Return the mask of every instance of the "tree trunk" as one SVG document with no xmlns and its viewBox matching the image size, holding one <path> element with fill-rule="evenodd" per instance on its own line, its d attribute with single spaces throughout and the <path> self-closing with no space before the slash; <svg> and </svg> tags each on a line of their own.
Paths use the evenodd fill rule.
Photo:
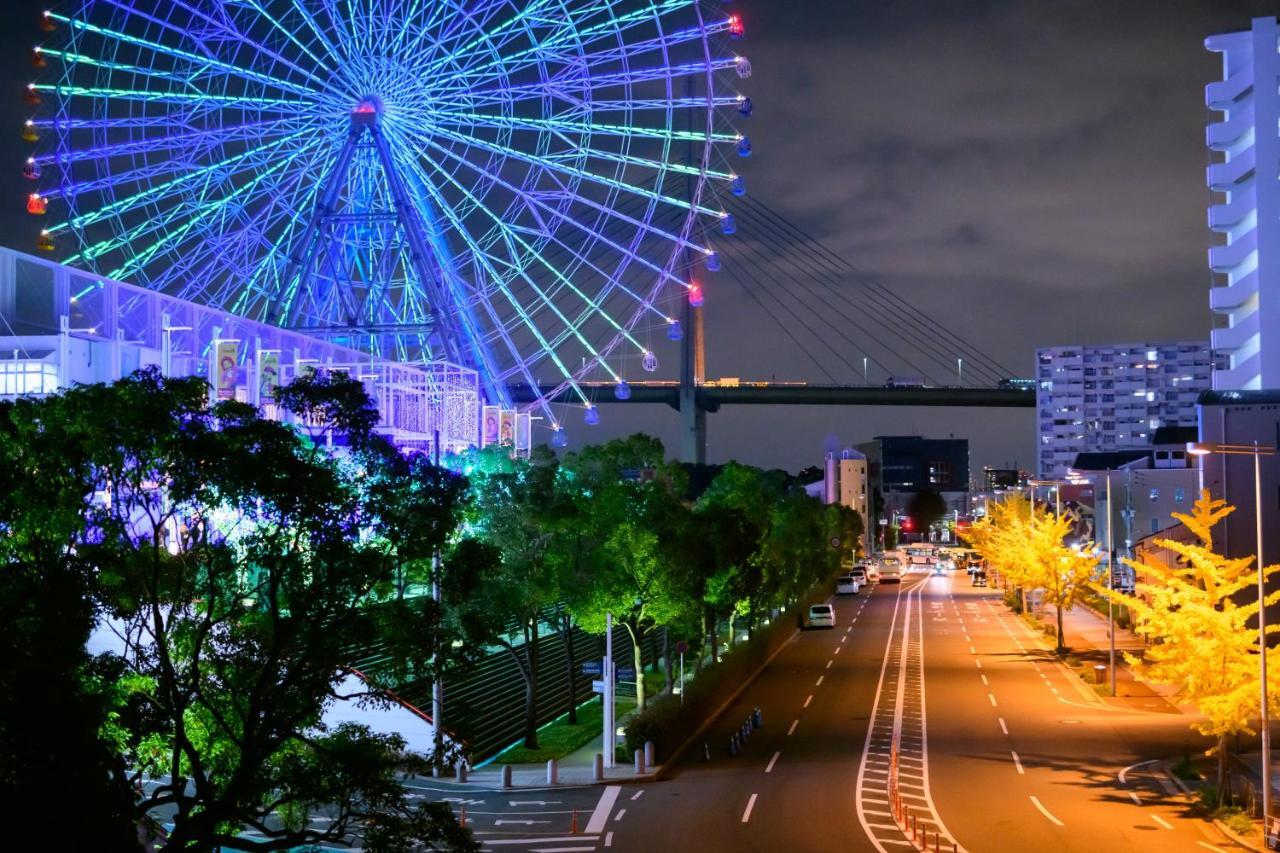
<svg viewBox="0 0 1280 853">
<path fill-rule="evenodd" d="M 631 620 L 624 620 L 623 623 L 631 637 L 633 648 L 633 667 L 635 671 L 636 685 L 636 706 L 638 710 L 644 710 L 645 704 L 644 675 L 642 665 L 642 647 L 643 635 L 641 626 L 637 619 L 634 624 Z"/>
<path fill-rule="evenodd" d="M 1219 736 L 1217 748 L 1218 760 L 1217 777 L 1218 801 L 1217 805 L 1224 805 L 1229 802 L 1230 794 L 1230 776 L 1228 768 L 1227 751 L 1227 742 L 1225 734 Z"/>
<path fill-rule="evenodd" d="M 711 661 L 713 664 L 719 661 L 719 652 L 718 633 L 716 629 L 716 613 L 714 609 L 711 609 L 710 613 L 708 637 L 710 641 Z"/>
<path fill-rule="evenodd" d="M 1063 622 L 1063 607 L 1060 603 L 1056 605 L 1057 617 L 1057 647 L 1059 652 L 1066 651 Z"/>
<path fill-rule="evenodd" d="M 566 660 L 566 676 L 568 691 L 568 703 L 567 720 L 570 725 L 577 725 L 576 681 L 577 677 L 575 651 L 573 645 L 573 629 L 571 617 L 563 612 L 558 618 L 558 626 L 565 646 Z"/>
<path fill-rule="evenodd" d="M 537 623 L 533 622 L 532 630 L 527 622 L 524 629 L 525 637 L 526 678 L 524 747 L 528 749 L 538 749 L 537 734 L 537 700 L 538 642 Z"/>
<path fill-rule="evenodd" d="M 673 672 L 671 656 L 671 648 L 669 640 L 669 629 L 663 626 L 662 633 L 662 653 L 664 664 L 664 673 L 665 691 L 670 695 L 673 685 Z"/>
</svg>

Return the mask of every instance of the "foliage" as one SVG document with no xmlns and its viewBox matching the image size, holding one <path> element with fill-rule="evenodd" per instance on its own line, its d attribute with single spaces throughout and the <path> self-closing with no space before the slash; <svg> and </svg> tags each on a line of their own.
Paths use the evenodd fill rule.
<svg viewBox="0 0 1280 853">
<path fill-rule="evenodd" d="M 913 494 L 908 507 L 907 513 L 912 520 L 917 531 L 927 539 L 930 528 L 945 517 L 947 510 L 947 504 L 945 499 L 939 492 L 932 490 L 924 490 Z"/>
<path fill-rule="evenodd" d="M 1131 608 L 1135 632 L 1155 642 L 1141 657 L 1125 655 L 1131 665 L 1148 680 L 1181 686 L 1183 699 L 1196 703 L 1204 717 L 1194 725 L 1200 733 L 1217 738 L 1220 789 L 1226 792 L 1226 737 L 1237 733 L 1251 733 L 1250 721 L 1257 716 L 1260 691 L 1257 630 L 1249 626 L 1259 610 L 1258 596 L 1250 594 L 1258 580 L 1254 557 L 1228 558 L 1214 551 L 1212 529 L 1235 509 L 1204 491 L 1189 514 L 1175 513 L 1174 517 L 1193 533 L 1198 541 L 1191 544 L 1163 538 L 1154 543 L 1179 555 L 1175 565 L 1125 560 L 1141 578 L 1132 595 L 1106 589 L 1102 593 Z M 1277 710 L 1276 689 L 1267 685 L 1271 711 Z M 1267 596 L 1268 606 L 1280 599 L 1280 591 Z M 1267 577 L 1280 569 L 1280 565 L 1263 569 Z"/>
<path fill-rule="evenodd" d="M 372 498 L 384 477 L 414 478 L 414 470 L 394 470 L 398 456 L 369 431 L 368 404 L 358 383 L 336 375 L 308 387 L 306 407 L 313 429 L 351 430 L 341 434 L 316 432 L 309 438 L 234 401 L 209 407 L 207 389 L 199 379 L 170 380 L 148 370 L 109 386 L 80 387 L 22 408 L 23 429 L 37 434 L 56 418 L 65 434 L 59 443 L 24 443 L 18 476 L 39 479 L 47 471 L 69 472 L 65 489 L 12 507 L 6 527 L 28 531 L 72 508 L 79 517 L 56 548 L 48 548 L 32 565 L 44 577 L 56 576 L 61 562 L 80 561 L 91 570 L 91 584 L 81 592 L 96 602 L 124 642 L 115 677 L 98 681 L 114 699 L 103 730 L 117 752 L 112 781 L 131 787 L 143 774 L 161 781 L 129 804 L 134 822 L 162 807 L 172 814 L 168 848 L 280 849 L 346 839 L 371 821 L 364 847 L 400 850 L 416 841 L 430 849 L 476 849 L 467 833 L 437 806 L 411 805 L 397 777 L 404 741 L 348 725 L 329 730 L 320 722 L 324 708 L 335 699 L 352 649 L 376 644 L 386 623 L 377 618 L 377 602 L 394 584 L 397 566 L 414 558 L 408 537 L 389 545 L 393 522 L 380 516 Z M 440 539 L 450 527 L 450 506 L 460 489 L 448 477 L 415 469 L 424 479 L 413 488 L 419 512 L 435 512 L 427 538 Z M 350 451 L 342 462 L 319 446 L 331 436 Z M 322 826 L 299 819 L 323 806 L 333 819 Z M 260 834 L 254 840 L 239 837 L 247 827 Z M 387 701 L 370 688 L 365 701 Z M 5 454 L 17 453 L 6 435 Z"/>
</svg>

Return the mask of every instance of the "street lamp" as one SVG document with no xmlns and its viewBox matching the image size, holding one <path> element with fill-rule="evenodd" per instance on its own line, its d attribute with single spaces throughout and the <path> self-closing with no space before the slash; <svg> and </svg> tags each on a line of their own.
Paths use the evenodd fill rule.
<svg viewBox="0 0 1280 853">
<path fill-rule="evenodd" d="M 1187 444 L 1187 454 L 1203 457 L 1211 454 L 1232 455 L 1252 455 L 1254 460 L 1254 484 L 1256 540 L 1256 559 L 1259 608 L 1258 617 L 1259 647 L 1259 661 L 1261 682 L 1260 721 L 1262 765 L 1264 835 L 1264 844 L 1271 812 L 1271 767 L 1267 667 L 1267 650 L 1265 600 L 1266 595 L 1263 562 L 1263 535 L 1260 462 L 1263 455 L 1273 455 L 1276 451 L 1275 446 L 1261 445 L 1256 440 L 1250 445 L 1219 444 L 1191 442 Z"/>
</svg>

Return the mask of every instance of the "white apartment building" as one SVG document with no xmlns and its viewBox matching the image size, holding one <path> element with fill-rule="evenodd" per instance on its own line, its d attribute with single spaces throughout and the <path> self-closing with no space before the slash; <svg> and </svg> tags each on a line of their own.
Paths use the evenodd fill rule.
<svg viewBox="0 0 1280 853">
<path fill-rule="evenodd" d="M 1213 358 L 1207 341 L 1165 343 L 1136 343 L 1092 346 L 1070 345 L 1037 349 L 1037 471 L 1040 478 L 1064 477 L 1078 454 L 1148 446 L 1153 432 L 1163 426 L 1195 426 L 1197 395 L 1210 387 Z"/>
<path fill-rule="evenodd" d="M 1210 292 L 1210 309 L 1226 318 L 1226 327 L 1212 330 L 1212 347 L 1226 356 L 1226 362 L 1213 375 L 1213 390 L 1252 390 L 1280 388 L 1280 246 L 1280 50 L 1276 17 L 1254 18 L 1251 30 L 1211 36 L 1204 44 L 1209 51 L 1223 54 L 1223 80 L 1207 84 L 1204 97 L 1208 108 L 1221 116 L 1207 126 L 1206 140 L 1212 162 L 1207 169 L 1207 182 L 1214 199 L 1208 211 L 1209 228 L 1224 238 L 1209 250 L 1209 264 L 1214 280 Z"/>
</svg>

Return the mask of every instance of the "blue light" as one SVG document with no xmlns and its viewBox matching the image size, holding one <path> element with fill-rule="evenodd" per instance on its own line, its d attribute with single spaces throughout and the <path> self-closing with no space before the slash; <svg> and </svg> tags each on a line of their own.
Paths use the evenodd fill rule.
<svg viewBox="0 0 1280 853">
<path fill-rule="evenodd" d="M 568 443 L 567 432 L 562 428 L 558 428 L 553 432 L 550 443 L 553 448 L 560 449 L 567 447 Z"/>
<path fill-rule="evenodd" d="M 678 341 L 682 339 L 682 329 L 679 321 L 674 321 L 668 326 L 667 336 L 670 341 Z"/>
<path fill-rule="evenodd" d="M 616 385 L 614 391 L 615 398 L 618 400 L 623 401 L 630 399 L 631 395 L 631 390 L 627 382 L 623 381 L 619 381 Z"/>
<path fill-rule="evenodd" d="M 721 270 L 721 263 L 718 253 L 714 252 L 711 252 L 706 255 L 706 268 L 708 271 L 715 272 Z"/>
<path fill-rule="evenodd" d="M 744 135 L 739 141 L 737 151 L 738 155 L 745 158 L 751 156 L 752 150 L 751 142 L 748 137 Z"/>
<path fill-rule="evenodd" d="M 732 179 L 730 187 L 732 194 L 736 196 L 744 196 L 746 192 L 745 181 L 742 176 L 736 176 Z"/>
<path fill-rule="evenodd" d="M 721 232 L 726 235 L 732 235 L 737 231 L 736 222 L 732 214 L 726 214 L 721 220 Z"/>
<path fill-rule="evenodd" d="M 584 417 L 584 422 L 588 425 L 597 425 L 600 420 L 599 410 L 594 406 L 590 406 L 585 410 Z"/>
</svg>

